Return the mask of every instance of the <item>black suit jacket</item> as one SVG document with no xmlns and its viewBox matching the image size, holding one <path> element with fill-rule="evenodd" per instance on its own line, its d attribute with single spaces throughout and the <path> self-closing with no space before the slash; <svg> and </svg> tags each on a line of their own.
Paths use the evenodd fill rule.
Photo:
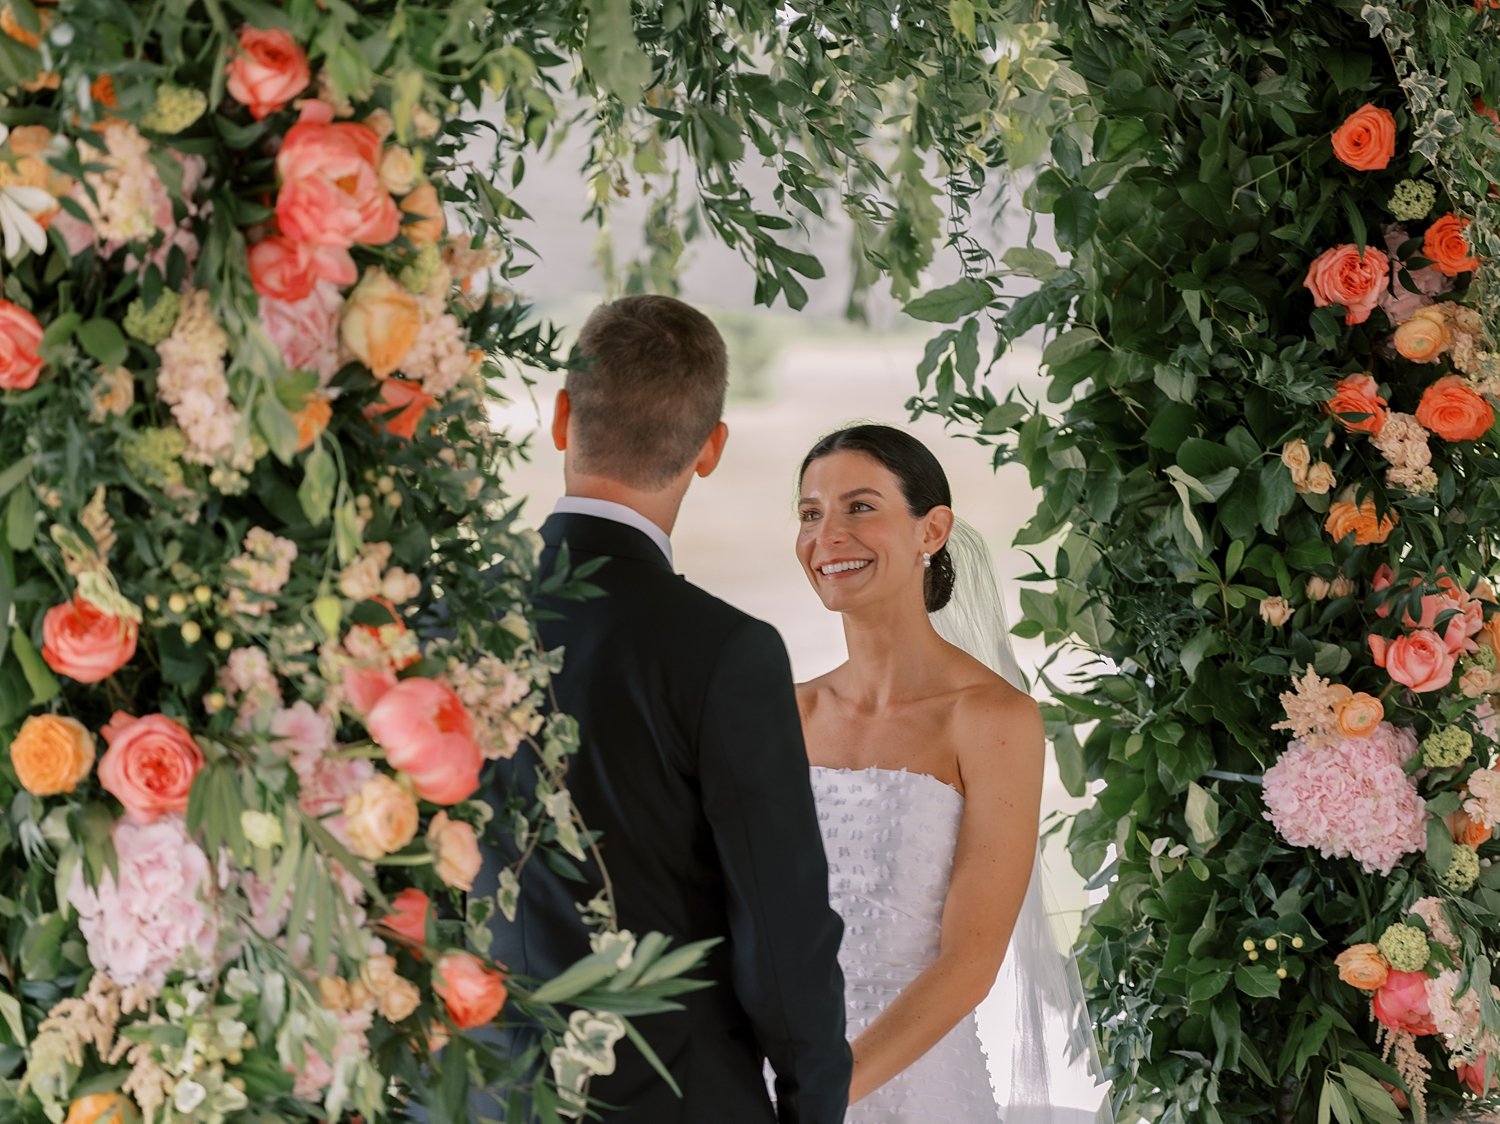
<svg viewBox="0 0 1500 1124">
<path fill-rule="evenodd" d="M 600 598 L 542 604 L 558 617 L 540 621 L 542 643 L 565 651 L 563 669 L 554 684 L 558 706 L 579 721 L 581 748 L 569 766 L 568 785 L 587 827 L 598 831 L 623 925 L 638 935 L 659 930 L 677 943 L 724 937 L 697 975 L 715 986 L 680 998 L 685 1010 L 639 1018 L 636 1025 L 683 1090 L 679 1100 L 627 1040 L 618 1043 L 616 1073 L 593 1081 L 591 1095 L 619 1109 L 604 1115 L 613 1124 L 837 1124 L 844 1119 L 851 1062 L 845 1035 L 843 980 L 836 958 L 843 927 L 828 903 L 826 869 L 787 656 L 776 631 L 676 576 L 658 548 L 643 532 L 607 519 L 566 513 L 546 520 L 541 570 L 550 573 L 565 542 L 575 565 L 602 556 L 607 562 L 589 580 L 606 591 Z M 535 861 L 527 865 L 515 924 L 497 917 L 495 956 L 516 972 L 548 978 L 590 951 L 577 907 L 602 885 L 590 863 L 585 884 L 567 881 Z M 763 1078 L 763 1057 L 775 1069 L 779 1111 L 773 1111 Z M 518 757 L 511 767 L 529 775 L 534 763 Z M 490 876 L 510 855 L 491 855 Z"/>
</svg>

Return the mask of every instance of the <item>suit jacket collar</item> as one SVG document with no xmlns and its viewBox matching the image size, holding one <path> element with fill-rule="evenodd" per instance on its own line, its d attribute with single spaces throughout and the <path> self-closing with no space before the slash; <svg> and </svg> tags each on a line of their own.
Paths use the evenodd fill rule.
<svg viewBox="0 0 1500 1124">
<path fill-rule="evenodd" d="M 571 552 L 622 558 L 643 562 L 673 574 L 672 568 L 655 542 L 639 529 L 602 517 L 572 513 L 553 513 L 542 525 L 540 533 L 546 547 L 555 550 L 566 544 Z"/>
</svg>

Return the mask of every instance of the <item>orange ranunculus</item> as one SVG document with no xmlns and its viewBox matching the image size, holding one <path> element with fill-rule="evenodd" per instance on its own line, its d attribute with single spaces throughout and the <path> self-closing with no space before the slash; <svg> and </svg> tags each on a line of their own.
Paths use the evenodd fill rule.
<svg viewBox="0 0 1500 1124">
<path fill-rule="evenodd" d="M 381 380 L 398 369 L 415 342 L 421 328 L 421 310 L 416 298 L 382 269 L 371 266 L 347 299 L 340 324 L 340 337 L 345 346 Z"/>
<path fill-rule="evenodd" d="M 1386 168 L 1395 152 L 1395 119 L 1389 111 L 1369 103 L 1354 111 L 1332 135 L 1332 145 L 1335 156 L 1343 163 L 1357 170 L 1380 170 Z"/>
<path fill-rule="evenodd" d="M 1476 270 L 1479 265 L 1463 233 L 1469 221 L 1451 213 L 1435 221 L 1427 230 L 1424 236 L 1422 252 L 1439 272 L 1451 277 L 1463 272 Z"/>
<path fill-rule="evenodd" d="M 1378 434 L 1384 425 L 1388 414 L 1387 401 L 1380 395 L 1376 380 L 1366 372 L 1344 376 L 1336 385 L 1332 396 L 1325 405 L 1325 409 L 1336 418 L 1348 431 Z"/>
<path fill-rule="evenodd" d="M 1420 310 L 1396 329 L 1393 341 L 1397 352 L 1403 357 L 1413 362 L 1426 363 L 1436 362 L 1452 344 L 1452 334 L 1442 313 L 1428 309 Z"/>
<path fill-rule="evenodd" d="M 403 225 L 402 230 L 411 241 L 418 244 L 439 242 L 443 234 L 445 223 L 443 209 L 435 188 L 429 181 L 419 184 L 401 200 L 400 207 L 405 214 L 412 217 Z"/>
<path fill-rule="evenodd" d="M 1477 392 L 1466 378 L 1460 375 L 1448 375 L 1429 386 L 1422 395 L 1414 416 L 1420 424 L 1445 441 L 1477 440 L 1486 434 L 1495 421 L 1494 411 L 1487 399 Z"/>
<path fill-rule="evenodd" d="M 247 27 L 240 31 L 238 47 L 227 67 L 226 91 L 237 101 L 247 106 L 255 119 L 260 120 L 282 108 L 309 85 L 312 76 L 306 53 L 287 31 L 280 29 L 265 30 Z"/>
<path fill-rule="evenodd" d="M 329 400 L 324 395 L 314 394 L 309 396 L 302 408 L 292 414 L 298 433 L 297 451 L 304 451 L 312 445 L 326 428 L 331 418 L 332 410 Z"/>
<path fill-rule="evenodd" d="M 295 303 L 311 295 L 319 279 L 314 257 L 299 244 L 281 235 L 273 235 L 255 243 L 249 247 L 247 255 L 250 277 L 258 294 L 288 303 Z"/>
<path fill-rule="evenodd" d="M 1493 829 L 1478 821 L 1472 820 L 1461 807 L 1459 810 L 1444 817 L 1444 821 L 1455 841 L 1464 845 L 1476 848 L 1489 840 L 1493 834 Z"/>
<path fill-rule="evenodd" d="M 1380 699 L 1363 692 L 1351 694 L 1340 701 L 1336 708 L 1336 718 L 1339 731 L 1345 736 L 1358 737 L 1369 736 L 1384 718 L 1383 704 Z"/>
<path fill-rule="evenodd" d="M 10 301 L 0 300 L 0 390 L 23 390 L 34 386 L 44 365 L 38 353 L 43 331 L 39 321 L 31 313 Z"/>
<path fill-rule="evenodd" d="M 504 975 L 500 971 L 487 967 L 479 958 L 468 952 L 450 950 L 439 959 L 433 970 L 433 989 L 444 1001 L 448 1014 L 457 1027 L 467 1030 L 492 1022 L 502 1010 L 508 994 Z"/>
<path fill-rule="evenodd" d="M 73 600 L 50 608 L 43 618 L 43 658 L 53 671 L 83 683 L 95 683 L 107 678 L 126 664 L 135 655 L 139 626 L 135 621 L 106 613 L 84 598 L 76 595 Z"/>
<path fill-rule="evenodd" d="M 72 792 L 92 768 L 96 751 L 93 737 L 83 725 L 72 718 L 48 714 L 28 717 L 11 743 L 10 754 L 20 785 L 32 795 L 46 796 Z"/>
<path fill-rule="evenodd" d="M 1389 278 L 1389 260 L 1384 251 L 1368 246 L 1362 252 L 1354 244 L 1341 244 L 1324 252 L 1311 263 L 1304 284 L 1312 294 L 1316 307 L 1337 303 L 1346 309 L 1345 322 L 1350 325 L 1364 322 L 1386 292 Z"/>
<path fill-rule="evenodd" d="M 150 824 L 165 815 L 185 812 L 193 782 L 205 763 L 202 753 L 188 729 L 161 713 L 134 718 L 117 713 L 102 732 L 109 746 L 99 763 L 97 775 L 102 787 L 120 801 L 131 821 Z"/>
<path fill-rule="evenodd" d="M 1325 520 L 1325 528 L 1335 541 L 1342 541 L 1347 535 L 1354 534 L 1356 545 L 1371 545 L 1385 542 L 1398 521 L 1394 513 L 1378 516 L 1374 499 L 1368 496 L 1359 505 L 1349 500 L 1339 499 L 1331 504 Z"/>
<path fill-rule="evenodd" d="M 1365 943 L 1352 946 L 1346 949 L 1337 956 L 1334 962 L 1338 969 L 1340 979 L 1347 984 L 1366 991 L 1375 991 L 1384 984 L 1390 972 L 1389 964 L 1380 953 L 1376 944 Z"/>
<path fill-rule="evenodd" d="M 384 414 L 384 428 L 393 435 L 409 440 L 413 438 L 425 412 L 437 402 L 435 396 L 425 393 L 420 384 L 399 379 L 387 379 L 381 386 L 380 402 L 366 407 L 366 416 L 372 418 Z"/>
<path fill-rule="evenodd" d="M 130 1124 L 137 1119 L 135 1105 L 126 1095 L 117 1092 L 91 1094 L 72 1101 L 63 1124 Z"/>
</svg>

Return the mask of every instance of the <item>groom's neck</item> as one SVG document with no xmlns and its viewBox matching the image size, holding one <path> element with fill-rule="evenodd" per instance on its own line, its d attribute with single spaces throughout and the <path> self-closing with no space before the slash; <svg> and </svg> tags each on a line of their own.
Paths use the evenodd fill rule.
<svg viewBox="0 0 1500 1124">
<path fill-rule="evenodd" d="M 569 472 L 565 477 L 565 494 L 570 497 L 595 499 L 617 503 L 634 510 L 662 529 L 669 537 L 674 528 L 688 484 L 691 480 L 691 472 L 659 491 L 644 491 L 610 478 Z"/>
</svg>

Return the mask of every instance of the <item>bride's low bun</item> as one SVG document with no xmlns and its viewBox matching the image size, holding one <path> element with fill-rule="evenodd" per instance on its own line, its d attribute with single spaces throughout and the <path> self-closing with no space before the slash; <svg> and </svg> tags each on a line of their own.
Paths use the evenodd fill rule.
<svg viewBox="0 0 1500 1124">
<path fill-rule="evenodd" d="M 931 557 L 924 581 L 924 599 L 926 611 L 930 614 L 938 611 L 947 605 L 953 594 L 955 582 L 955 567 L 950 553 L 946 544 Z"/>
</svg>

